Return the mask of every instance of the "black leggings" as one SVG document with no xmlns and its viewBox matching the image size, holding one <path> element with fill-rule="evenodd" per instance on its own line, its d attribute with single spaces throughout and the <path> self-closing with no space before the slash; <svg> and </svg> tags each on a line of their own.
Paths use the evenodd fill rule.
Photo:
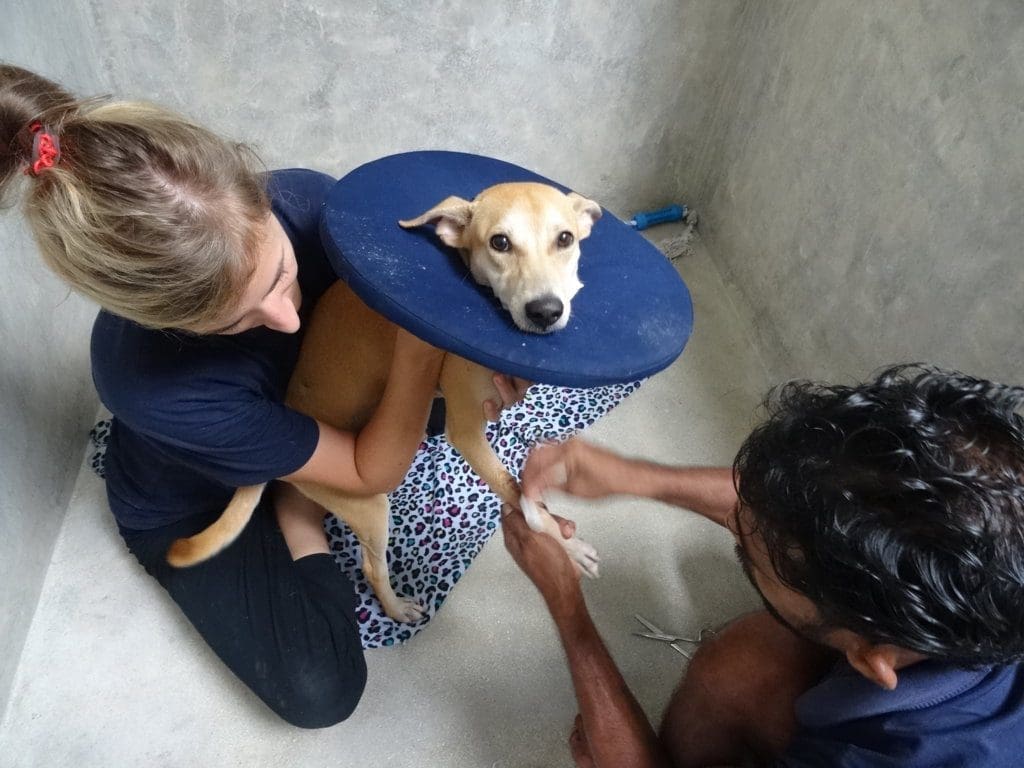
<svg viewBox="0 0 1024 768">
<path fill-rule="evenodd" d="M 345 719 L 354 711 L 366 684 L 366 668 L 355 616 L 356 598 L 353 585 L 328 554 L 313 554 L 293 562 L 269 501 L 266 497 L 237 541 L 211 560 L 191 568 L 177 569 L 165 563 L 166 552 L 173 539 L 194 534 L 211 523 L 220 512 L 192 517 L 173 525 L 150 531 L 121 531 L 128 547 L 150 575 L 156 578 L 223 662 L 282 719 L 302 728 L 327 727 Z"/>
</svg>

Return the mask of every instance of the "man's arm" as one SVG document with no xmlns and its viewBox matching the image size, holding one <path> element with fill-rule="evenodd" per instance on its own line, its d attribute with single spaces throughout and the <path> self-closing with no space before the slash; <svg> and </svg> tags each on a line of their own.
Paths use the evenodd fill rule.
<svg viewBox="0 0 1024 768">
<path fill-rule="evenodd" d="M 642 768 L 671 766 L 668 758 L 655 733 L 611 658 L 588 613 L 579 584 L 579 576 L 560 544 L 550 537 L 530 530 L 520 511 L 510 511 L 504 517 L 502 526 L 506 546 L 513 558 L 539 589 L 556 624 L 568 661 L 590 754 L 596 768 Z"/>
<path fill-rule="evenodd" d="M 723 526 L 727 526 L 738 501 L 730 467 L 673 467 L 642 460 L 626 458 L 581 440 L 573 439 L 563 443 L 538 446 L 530 454 L 522 472 L 521 483 L 524 495 L 538 502 L 547 490 L 558 490 L 584 498 L 597 498 L 622 494 L 650 498 L 694 511 Z"/>
<path fill-rule="evenodd" d="M 654 731 L 607 650 L 594 625 L 581 596 L 578 611 L 555 619 L 568 661 L 588 747 L 596 767 L 617 766 L 624 768 L 671 765 Z"/>
</svg>

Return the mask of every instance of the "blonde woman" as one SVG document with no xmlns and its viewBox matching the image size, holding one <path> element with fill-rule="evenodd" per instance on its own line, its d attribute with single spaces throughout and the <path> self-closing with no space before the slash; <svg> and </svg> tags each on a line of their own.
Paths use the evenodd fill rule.
<svg viewBox="0 0 1024 768">
<path fill-rule="evenodd" d="M 171 541 L 198 532 L 218 516 L 236 487 L 278 478 L 312 481 L 366 494 L 391 490 L 401 481 L 424 434 L 441 360 L 440 352 L 400 331 L 388 384 L 377 412 L 358 435 L 340 431 L 287 408 L 282 402 L 309 311 L 335 277 L 318 238 L 319 209 L 333 179 L 305 169 L 262 173 L 247 147 L 223 139 L 181 117 L 151 104 L 76 99 L 56 84 L 21 68 L 0 65 L 0 198 L 24 180 L 24 212 L 45 261 L 67 284 L 101 306 L 92 334 L 92 369 L 99 397 L 114 415 L 106 461 L 107 498 L 127 547 L 168 592 L 215 652 L 266 704 L 288 722 L 309 728 L 329 726 L 350 716 L 363 691 L 367 674 L 354 613 L 354 587 L 332 561 L 322 525 L 324 511 L 283 483 L 276 484 L 239 540 L 217 557 L 195 568 L 176 570 L 164 562 Z M 505 403 L 488 405 L 489 413 L 521 397 L 522 383 L 495 377 Z"/>
</svg>

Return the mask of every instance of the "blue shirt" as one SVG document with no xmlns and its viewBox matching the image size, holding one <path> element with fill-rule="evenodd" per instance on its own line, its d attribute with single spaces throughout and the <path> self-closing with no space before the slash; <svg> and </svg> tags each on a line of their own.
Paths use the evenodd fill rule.
<svg viewBox="0 0 1024 768">
<path fill-rule="evenodd" d="M 844 662 L 795 702 L 798 727 L 795 738 L 778 764 L 790 768 L 889 768 L 1010 768 L 1024 765 L 1024 673 L 1020 664 L 968 670 L 933 661 L 924 661 L 899 670 L 897 689 L 889 692 L 868 681 Z"/>
<path fill-rule="evenodd" d="M 170 524 L 194 514 L 223 508 L 237 486 L 261 483 L 297 470 L 307 462 L 317 445 L 320 430 L 314 420 L 283 405 L 288 382 L 297 359 L 303 332 L 287 334 L 261 327 L 235 335 L 197 336 L 179 332 L 148 329 L 102 310 L 94 323 L 91 342 L 92 374 L 101 401 L 114 415 L 106 458 L 106 481 L 109 504 L 121 529 L 146 530 Z M 273 211 L 294 247 L 303 302 L 300 311 L 303 328 L 313 306 L 336 277 L 321 244 L 319 229 L 323 200 L 335 181 L 328 176 L 304 169 L 271 172 L 268 182 Z"/>
</svg>

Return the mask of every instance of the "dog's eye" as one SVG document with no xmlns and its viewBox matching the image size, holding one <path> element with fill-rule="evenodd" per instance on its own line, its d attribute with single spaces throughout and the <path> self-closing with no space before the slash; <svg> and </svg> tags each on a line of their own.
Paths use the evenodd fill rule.
<svg viewBox="0 0 1024 768">
<path fill-rule="evenodd" d="M 507 252 L 512 248 L 508 237 L 502 234 L 498 234 L 490 237 L 490 246 L 495 250 L 501 252 Z"/>
<path fill-rule="evenodd" d="M 572 245 L 574 241 L 574 237 L 572 233 L 568 231 L 563 231 L 558 236 L 557 243 L 560 248 L 566 248 Z"/>
</svg>

